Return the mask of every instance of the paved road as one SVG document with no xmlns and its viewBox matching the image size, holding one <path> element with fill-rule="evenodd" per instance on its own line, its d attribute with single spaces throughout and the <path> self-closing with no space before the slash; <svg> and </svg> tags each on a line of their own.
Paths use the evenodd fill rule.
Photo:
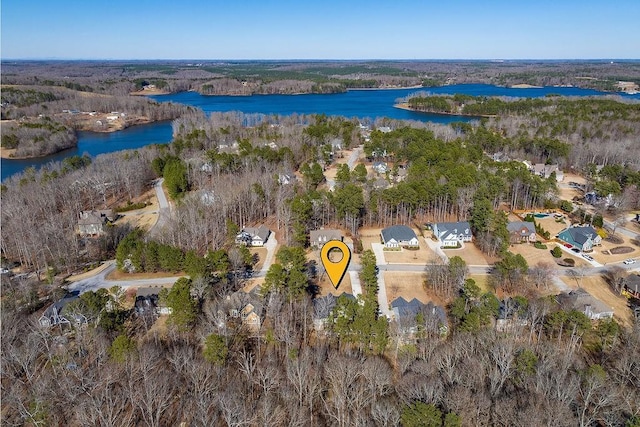
<svg viewBox="0 0 640 427">
<path fill-rule="evenodd" d="M 352 294 L 357 297 L 357 296 L 362 294 L 362 289 L 359 276 L 359 272 L 357 271 L 348 271 L 350 278 L 352 290 Z"/>
<path fill-rule="evenodd" d="M 393 317 L 393 312 L 389 308 L 389 304 L 384 276 L 384 274 L 378 274 L 378 302 L 380 311 L 388 318 Z M 376 257 L 376 261 L 379 271 L 381 271 L 383 267 L 387 267 L 387 272 L 389 266 L 385 260 L 382 244 L 378 243 L 372 243 L 372 249 Z M 421 271 L 424 271 L 424 265 Z"/>
<path fill-rule="evenodd" d="M 256 277 L 264 277 L 272 264 L 274 260 L 277 246 L 278 243 L 273 232 L 271 234 L 264 246 L 267 250 L 267 254 L 265 258 L 265 261 L 260 271 L 256 275 Z"/>
<path fill-rule="evenodd" d="M 158 214 L 158 218 L 156 222 L 149 231 L 149 236 L 157 236 L 167 224 L 170 218 L 171 212 L 170 205 L 163 190 L 162 185 L 165 179 L 161 178 L 155 181 L 154 187 L 158 201 L 159 209 Z"/>
<path fill-rule="evenodd" d="M 125 280 L 107 280 L 106 276 L 115 270 L 115 260 L 106 261 L 108 267 L 91 277 L 70 283 L 67 288 L 71 291 L 77 290 L 81 292 L 92 291 L 102 288 L 109 288 L 113 286 L 120 286 L 124 288 L 158 285 L 173 285 L 179 277 L 169 277 L 149 279 Z M 557 269 L 553 279 L 554 283 L 560 291 L 570 290 L 560 277 L 573 278 L 576 271 L 582 276 L 594 276 L 602 274 L 614 264 L 607 265 L 607 266 L 576 269 L 572 268 L 561 268 Z M 376 257 L 378 267 L 380 272 L 414 272 L 418 273 L 425 272 L 428 266 L 416 264 L 384 264 L 384 258 L 381 260 Z M 378 299 L 381 309 L 385 315 L 391 315 L 388 304 L 384 274 L 378 274 L 379 288 Z M 352 284 L 352 290 L 355 295 L 362 292 L 358 275 L 360 270 L 360 265 L 354 263 L 349 266 L 348 271 L 350 275 Z M 469 269 L 470 274 L 487 274 L 492 267 L 488 265 L 471 265 Z M 640 272 L 640 261 L 628 266 L 620 262 L 615 264 L 629 272 Z M 264 277 L 266 270 L 262 269 L 255 277 Z"/>
<path fill-rule="evenodd" d="M 119 286 L 123 288 L 140 287 L 155 285 L 173 285 L 180 277 L 169 277 L 149 279 L 125 280 L 107 280 L 105 277 L 115 270 L 116 267 L 115 260 L 106 261 L 108 262 L 109 266 L 92 277 L 87 278 L 74 282 L 67 286 L 68 291 L 78 291 L 82 293 L 89 291 L 95 291 L 101 288 L 109 288 L 113 286 Z"/>
<path fill-rule="evenodd" d="M 627 237 L 634 238 L 640 238 L 640 233 L 629 228 L 627 228 L 623 226 L 617 226 L 615 234 L 621 234 Z M 614 227 L 614 225 L 611 221 L 603 220 L 604 224 L 607 229 L 611 231 Z M 629 224 L 627 225 L 633 226 L 633 224 Z"/>
<path fill-rule="evenodd" d="M 363 146 L 362 145 L 355 148 L 349 157 L 346 163 L 351 171 L 356 164 L 363 150 Z M 333 191 L 335 184 L 335 180 L 326 178 L 329 191 Z"/>
<path fill-rule="evenodd" d="M 348 165 L 350 170 L 353 169 L 360 156 L 363 151 L 363 145 L 360 145 L 354 149 L 352 153 L 347 161 L 347 165 Z"/>
<path fill-rule="evenodd" d="M 449 260 L 448 256 L 445 253 L 437 242 L 435 242 L 430 238 L 424 237 L 423 239 L 428 247 L 446 263 L 448 264 Z"/>
</svg>

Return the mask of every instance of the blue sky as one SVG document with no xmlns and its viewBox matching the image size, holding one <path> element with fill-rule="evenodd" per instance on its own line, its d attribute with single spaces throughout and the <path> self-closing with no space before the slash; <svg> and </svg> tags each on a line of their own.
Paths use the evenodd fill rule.
<svg viewBox="0 0 640 427">
<path fill-rule="evenodd" d="M 475 0 L 372 0 L 368 1 L 354 0 L 271 0 L 114 0 L 97 2 L 93 0 L 1 0 L 1 58 L 6 59 L 346 59 L 561 59 L 640 58 L 640 0 L 595 1 L 591 0 Z"/>
</svg>

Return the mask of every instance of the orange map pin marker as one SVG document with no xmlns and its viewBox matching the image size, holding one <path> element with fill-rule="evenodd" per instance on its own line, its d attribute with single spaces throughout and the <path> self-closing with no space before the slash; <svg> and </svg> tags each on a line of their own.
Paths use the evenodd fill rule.
<svg viewBox="0 0 640 427">
<path fill-rule="evenodd" d="M 349 247 L 344 242 L 336 240 L 330 240 L 321 248 L 321 258 L 323 265 L 332 284 L 337 289 L 347 270 L 351 257 L 351 253 Z M 342 258 L 338 261 L 333 261 L 330 257 L 330 251 L 334 250 L 335 248 L 342 253 Z"/>
</svg>

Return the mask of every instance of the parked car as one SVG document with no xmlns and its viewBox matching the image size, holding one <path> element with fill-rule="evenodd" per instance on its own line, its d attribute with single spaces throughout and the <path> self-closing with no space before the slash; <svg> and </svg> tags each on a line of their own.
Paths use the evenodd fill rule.
<svg viewBox="0 0 640 427">
<path fill-rule="evenodd" d="M 583 258 L 584 258 L 589 261 L 593 261 L 593 258 L 591 256 L 584 254 L 582 254 Z"/>
<path fill-rule="evenodd" d="M 627 259 L 622 262 L 627 265 L 633 264 L 637 261 L 634 259 Z"/>
<path fill-rule="evenodd" d="M 571 248 L 571 252 L 572 250 L 574 253 L 578 253 L 581 251 L 579 250 L 581 249 L 577 248 L 573 247 L 575 248 Z"/>
</svg>

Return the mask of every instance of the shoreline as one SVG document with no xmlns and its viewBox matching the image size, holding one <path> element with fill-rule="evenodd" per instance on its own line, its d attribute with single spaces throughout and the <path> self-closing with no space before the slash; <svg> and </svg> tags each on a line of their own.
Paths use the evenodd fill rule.
<svg viewBox="0 0 640 427">
<path fill-rule="evenodd" d="M 483 118 L 494 118 L 498 115 L 476 115 L 457 113 L 442 112 L 424 111 L 416 109 L 410 107 L 408 103 L 400 103 L 398 104 L 394 104 L 394 108 L 401 109 L 413 112 L 438 115 L 451 116 L 467 117 L 478 118 L 478 119 Z"/>
<path fill-rule="evenodd" d="M 332 95 L 343 94 L 352 91 L 379 91 L 402 90 L 409 90 L 422 89 L 427 87 L 420 85 L 414 85 L 416 86 L 402 87 L 393 87 L 371 88 L 347 88 L 341 92 L 307 92 L 285 93 L 287 94 L 280 93 L 276 94 L 272 93 L 263 93 L 257 92 L 245 94 L 206 94 L 196 90 L 192 91 L 204 96 L 236 96 L 240 97 L 247 96 L 265 96 L 278 95 L 287 96 L 310 95 Z"/>
<path fill-rule="evenodd" d="M 416 85 L 415 86 L 401 87 L 394 87 L 372 88 L 347 88 L 346 91 L 367 91 L 386 90 L 403 90 L 408 89 L 410 90 L 415 89 L 419 89 L 428 88 L 428 86 Z"/>
<path fill-rule="evenodd" d="M 168 95 L 172 94 L 172 92 L 159 90 L 143 90 L 139 91 L 131 92 L 128 94 L 131 96 L 144 96 L 163 95 Z"/>
<path fill-rule="evenodd" d="M 513 84 L 515 85 L 507 86 L 507 88 L 520 89 L 541 89 L 545 87 L 543 86 L 534 85 L 526 84 Z"/>
<path fill-rule="evenodd" d="M 11 149 L 0 147 L 0 158 L 11 161 L 12 160 L 25 160 L 40 159 L 57 154 L 63 151 L 75 148 L 78 146 L 77 132 L 86 132 L 100 134 L 112 133 L 122 131 L 130 127 L 162 122 L 163 120 L 152 121 L 146 118 L 144 120 L 136 119 L 134 122 L 130 123 L 125 122 L 120 126 L 107 129 L 98 130 L 92 129 L 85 129 L 79 128 L 73 130 L 76 134 L 76 139 L 73 145 L 50 153 L 34 156 L 16 156 L 14 155 L 17 149 Z"/>
</svg>

